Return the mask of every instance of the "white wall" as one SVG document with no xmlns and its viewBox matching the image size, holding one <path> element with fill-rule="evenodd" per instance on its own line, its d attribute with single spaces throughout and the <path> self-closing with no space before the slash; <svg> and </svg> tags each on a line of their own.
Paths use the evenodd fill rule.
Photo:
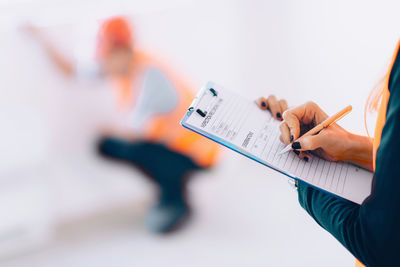
<svg viewBox="0 0 400 267">
<path fill-rule="evenodd" d="M 52 201 L 44 202 L 42 196 L 37 198 L 38 212 L 51 214 L 45 223 L 70 216 L 84 216 L 115 201 L 115 206 L 135 202 L 147 208 L 152 198 L 152 189 L 140 174 L 129 169 L 98 161 L 92 154 L 92 143 L 98 129 L 110 114 L 111 107 L 108 88 L 95 84 L 82 86 L 65 80 L 55 72 L 40 48 L 15 28 L 18 24 L 27 19 L 35 21 L 57 35 L 58 42 L 67 50 L 73 46 L 76 29 L 87 23 L 92 23 L 106 14 L 122 12 L 133 15 L 137 31 L 138 45 L 149 50 L 172 65 L 199 85 L 210 79 L 251 97 L 273 93 L 288 100 L 290 105 L 296 105 L 311 99 L 319 103 L 330 114 L 348 104 L 353 104 L 354 111 L 340 123 L 347 128 L 359 132 L 364 132 L 363 109 L 368 92 L 384 72 L 398 38 L 400 21 L 398 1 L 316 1 L 307 0 L 261 1 L 153 1 L 20 1 L 13 3 L 0 2 L 0 81 L 1 130 L 0 176 L 3 181 L 11 181 L 16 173 L 25 172 L 25 179 L 40 180 L 44 187 L 41 192 Z M 87 266 L 89 262 L 101 267 L 118 257 L 120 266 L 142 265 L 157 266 L 161 263 L 170 263 L 174 266 L 352 266 L 353 258 L 346 250 L 309 218 L 296 202 L 296 194 L 289 190 L 285 178 L 231 152 L 225 152 L 225 159 L 214 172 L 199 175 L 191 184 L 190 190 L 196 213 L 194 220 L 180 233 L 165 239 L 152 236 L 144 232 L 141 211 L 138 206 L 139 219 L 111 234 L 99 232 L 95 238 L 91 237 L 69 241 L 57 241 L 37 254 L 13 257 L 8 266 L 71 266 Z M 43 175 L 32 175 L 28 166 L 37 166 L 52 173 L 43 179 Z"/>
<path fill-rule="evenodd" d="M 241 1 L 244 13 L 242 48 L 245 53 L 240 54 L 243 61 L 242 88 L 248 83 L 248 90 L 257 94 L 270 90 L 279 96 L 287 98 L 290 104 L 295 105 L 313 99 L 331 114 L 348 104 L 352 104 L 354 108 L 353 113 L 340 123 L 349 128 L 360 132 L 364 130 L 363 119 L 363 108 L 369 91 L 385 72 L 400 34 L 400 18 L 397 12 L 400 5 L 399 1 L 319 1 L 305 0 L 299 1 L 265 1 Z"/>
</svg>

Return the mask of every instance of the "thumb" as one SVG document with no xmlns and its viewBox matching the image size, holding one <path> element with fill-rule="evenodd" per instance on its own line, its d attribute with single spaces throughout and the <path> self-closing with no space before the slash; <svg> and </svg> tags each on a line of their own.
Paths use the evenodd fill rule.
<svg viewBox="0 0 400 267">
<path fill-rule="evenodd" d="M 305 136 L 300 138 L 295 142 L 292 144 L 292 148 L 296 150 L 303 151 L 311 150 L 309 151 L 315 150 L 321 147 L 320 136 L 316 135 L 311 135 L 313 136 Z"/>
</svg>

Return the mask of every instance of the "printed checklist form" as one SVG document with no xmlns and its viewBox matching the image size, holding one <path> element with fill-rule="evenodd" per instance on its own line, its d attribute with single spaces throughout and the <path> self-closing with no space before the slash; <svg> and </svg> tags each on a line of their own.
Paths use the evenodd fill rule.
<svg viewBox="0 0 400 267">
<path fill-rule="evenodd" d="M 264 111 L 258 108 L 254 101 L 245 98 L 209 81 L 198 93 L 181 122 L 183 126 L 258 162 L 283 174 L 295 179 L 301 180 L 317 188 L 358 204 L 362 203 L 371 193 L 373 173 L 357 166 L 343 162 L 330 162 L 318 157 L 314 156 L 307 162 L 300 158 L 292 151 L 282 154 L 278 154 L 285 146 L 279 139 L 280 133 L 279 126 L 280 122 L 274 119 L 269 111 Z"/>
</svg>

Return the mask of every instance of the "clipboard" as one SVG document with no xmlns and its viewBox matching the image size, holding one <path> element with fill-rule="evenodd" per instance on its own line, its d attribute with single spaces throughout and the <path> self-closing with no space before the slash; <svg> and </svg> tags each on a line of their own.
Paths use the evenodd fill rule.
<svg viewBox="0 0 400 267">
<path fill-rule="evenodd" d="M 269 112 L 260 110 L 253 101 L 232 92 L 213 82 L 209 82 L 199 90 L 185 115 L 181 121 L 182 126 L 222 145 L 284 175 L 296 180 L 300 180 L 319 190 L 324 191 L 339 198 L 359 204 L 370 195 L 371 191 L 373 173 L 349 163 L 339 162 L 330 162 L 315 156 L 308 162 L 298 158 L 292 151 L 281 157 L 276 154 L 285 146 L 279 140 L 279 122 L 275 120 Z M 259 126 L 254 126 L 253 119 L 263 123 Z"/>
</svg>

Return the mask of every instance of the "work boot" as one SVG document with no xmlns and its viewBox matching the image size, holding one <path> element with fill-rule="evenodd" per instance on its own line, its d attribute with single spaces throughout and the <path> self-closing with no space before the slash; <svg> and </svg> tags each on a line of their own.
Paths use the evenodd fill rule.
<svg viewBox="0 0 400 267">
<path fill-rule="evenodd" d="M 150 209 L 147 215 L 145 223 L 148 230 L 155 233 L 166 233 L 175 230 L 181 226 L 189 214 L 189 209 L 184 201 L 160 201 Z"/>
</svg>

